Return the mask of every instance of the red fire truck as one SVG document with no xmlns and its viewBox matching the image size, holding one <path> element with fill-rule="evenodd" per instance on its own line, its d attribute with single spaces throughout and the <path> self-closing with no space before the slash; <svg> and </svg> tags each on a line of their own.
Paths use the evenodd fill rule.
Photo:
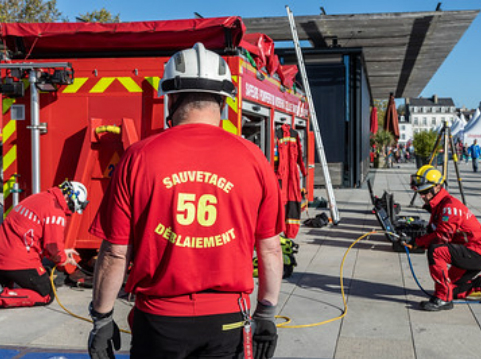
<svg viewBox="0 0 481 359">
<path fill-rule="evenodd" d="M 163 74 L 164 64 L 175 51 L 193 46 L 197 42 L 203 42 L 206 47 L 221 54 L 229 64 L 238 93 L 236 100 L 229 100 L 223 115 L 222 127 L 226 130 L 244 137 L 256 143 L 274 166 L 276 127 L 286 123 L 298 130 L 303 146 L 304 163 L 309 164 L 308 176 L 301 181 L 312 201 L 314 149 L 314 137 L 309 128 L 307 103 L 304 95 L 294 85 L 295 68 L 280 65 L 274 52 L 273 42 L 263 34 L 245 34 L 245 26 L 239 17 L 105 24 L 93 23 L 1 24 L 2 52 L 1 71 L 4 196 L 4 215 L 8 213 L 20 199 L 60 183 L 67 178 L 84 183 L 88 188 L 90 204 L 82 216 L 73 216 L 67 228 L 66 246 L 85 252 L 97 249 L 100 243 L 99 239 L 89 234 L 88 230 L 113 171 L 126 147 L 137 141 L 164 130 L 164 98 L 158 95 L 158 84 Z"/>
</svg>

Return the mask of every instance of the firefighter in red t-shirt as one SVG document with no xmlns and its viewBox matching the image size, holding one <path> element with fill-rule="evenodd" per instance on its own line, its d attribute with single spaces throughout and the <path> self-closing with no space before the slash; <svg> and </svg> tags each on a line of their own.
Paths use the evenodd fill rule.
<svg viewBox="0 0 481 359">
<path fill-rule="evenodd" d="M 453 308 L 452 298 L 465 298 L 473 292 L 481 290 L 481 277 L 477 276 L 481 269 L 481 224 L 467 207 L 457 199 L 452 196 L 442 187 L 444 180 L 443 174 L 431 165 L 427 165 L 420 168 L 416 174 L 412 176 L 412 187 L 421 197 L 425 203 L 426 209 L 432 214 L 428 226 L 428 234 L 416 238 L 414 245 L 428 249 L 427 253 L 430 273 L 435 283 L 435 291 L 430 300 L 421 302 L 421 309 L 428 311 L 448 310 Z"/>
<path fill-rule="evenodd" d="M 90 310 L 95 325 L 89 337 L 89 353 L 92 358 L 114 358 L 113 351 L 121 346 L 117 327 L 112 318 L 114 304 L 129 262 L 133 262 L 125 289 L 136 297 L 133 313 L 131 358 L 244 358 L 253 358 L 269 358 L 273 356 L 277 338 L 274 320 L 283 271 L 283 262 L 279 236 L 284 228 L 283 204 L 277 179 L 272 168 L 259 148 L 254 144 L 219 127 L 226 97 L 234 97 L 236 92 L 228 65 L 219 55 L 205 49 L 200 42 L 192 48 L 176 53 L 166 65 L 160 89 L 162 94 L 168 94 L 169 114 L 168 121 L 172 128 L 134 144 L 124 154 L 115 171 L 111 183 L 91 228 L 91 233 L 103 238 L 95 271 L 93 298 Z M 249 295 L 254 289 L 252 257 L 255 245 L 259 262 L 258 303 L 251 322 L 249 315 Z"/>
<path fill-rule="evenodd" d="M 58 187 L 54 187 L 40 193 L 29 196 L 14 207 L 3 222 L 0 228 L 0 307 L 25 307 L 51 304 L 54 298 L 52 288 L 46 270 L 42 264 L 42 258 L 47 257 L 57 265 L 76 264 L 72 254 L 78 254 L 74 249 L 64 249 L 66 217 L 75 212 L 81 213 L 87 204 L 87 191 L 83 184 L 73 181 L 65 181 Z"/>
</svg>

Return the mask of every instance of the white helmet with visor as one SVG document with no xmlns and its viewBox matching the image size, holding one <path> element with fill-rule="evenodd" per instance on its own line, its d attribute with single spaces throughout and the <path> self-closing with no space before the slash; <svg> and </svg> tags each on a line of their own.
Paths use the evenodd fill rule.
<svg viewBox="0 0 481 359">
<path fill-rule="evenodd" d="M 81 214 L 86 207 L 89 202 L 87 199 L 87 189 L 82 183 L 74 181 L 66 181 L 59 185 L 59 187 L 63 194 L 67 194 L 68 198 L 68 204 L 69 208 L 72 212 L 76 212 Z"/>
<path fill-rule="evenodd" d="M 202 43 L 196 43 L 193 48 L 180 51 L 174 54 L 167 63 L 164 70 L 164 75 L 159 86 L 159 95 L 187 92 L 206 92 L 228 97 L 235 97 L 236 89 L 232 82 L 231 76 L 231 72 L 227 63 L 223 58 L 214 52 L 206 49 Z"/>
</svg>

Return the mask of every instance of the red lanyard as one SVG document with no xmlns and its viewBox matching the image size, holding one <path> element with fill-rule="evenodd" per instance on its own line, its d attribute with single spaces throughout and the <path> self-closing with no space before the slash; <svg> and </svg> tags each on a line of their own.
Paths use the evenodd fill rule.
<svg viewBox="0 0 481 359">
<path fill-rule="evenodd" d="M 239 305 L 244 321 L 243 333 L 244 351 L 244 359 L 253 359 L 252 336 L 252 331 L 251 320 L 249 310 L 247 306 L 247 301 L 243 298 L 239 298 Z"/>
</svg>

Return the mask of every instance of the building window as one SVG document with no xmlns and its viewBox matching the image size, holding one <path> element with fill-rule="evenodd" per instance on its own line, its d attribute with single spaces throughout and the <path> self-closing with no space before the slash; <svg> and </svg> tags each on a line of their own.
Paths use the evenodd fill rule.
<svg viewBox="0 0 481 359">
<path fill-rule="evenodd" d="M 413 107 L 413 113 L 417 113 L 418 112 L 418 108 L 417 107 Z"/>
<path fill-rule="evenodd" d="M 418 117 L 414 117 L 413 119 L 413 123 L 414 125 L 418 125 Z"/>
<path fill-rule="evenodd" d="M 400 127 L 401 131 L 405 131 L 405 125 L 401 125 Z"/>
<path fill-rule="evenodd" d="M 405 140 L 406 138 L 405 134 L 403 134 L 405 133 L 401 134 L 401 140 Z"/>
<path fill-rule="evenodd" d="M 432 122 L 431 123 L 434 127 L 437 123 L 436 122 L 436 118 L 434 117 L 432 117 Z"/>
<path fill-rule="evenodd" d="M 423 107 L 422 110 L 423 113 L 427 113 L 427 107 Z"/>
<path fill-rule="evenodd" d="M 445 107 L 441 107 L 441 113 L 445 113 L 446 112 L 446 108 Z"/>
<path fill-rule="evenodd" d="M 427 125 L 427 117 L 423 117 L 422 120 L 422 125 L 425 126 Z"/>
</svg>

